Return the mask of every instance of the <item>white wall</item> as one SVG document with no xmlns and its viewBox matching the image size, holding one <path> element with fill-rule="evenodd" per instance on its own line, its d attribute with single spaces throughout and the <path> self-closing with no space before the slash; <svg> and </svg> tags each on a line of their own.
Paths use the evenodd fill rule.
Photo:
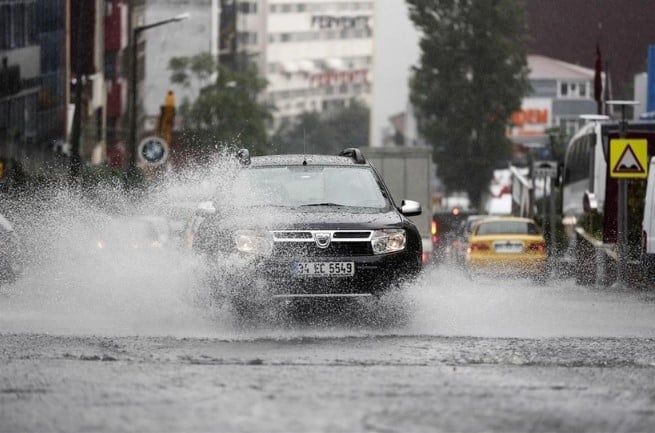
<svg viewBox="0 0 655 433">
<path fill-rule="evenodd" d="M 198 86 L 192 86 L 184 89 L 180 86 L 172 86 L 170 82 L 170 72 L 168 68 L 168 62 L 172 57 L 191 56 L 201 53 L 210 53 L 211 26 L 210 17 L 211 5 L 209 0 L 147 0 L 147 4 L 144 24 L 152 23 L 171 18 L 186 12 L 190 13 L 190 18 L 184 21 L 176 22 L 153 28 L 142 33 L 142 40 L 146 40 L 146 64 L 143 101 L 146 115 L 151 116 L 159 116 L 159 107 L 163 104 L 168 90 L 174 90 L 176 97 L 176 101 L 179 106 L 185 96 L 193 100 L 197 95 L 199 90 Z"/>
<path fill-rule="evenodd" d="M 409 95 L 408 82 L 411 66 L 417 63 L 419 58 L 418 33 L 409 18 L 407 5 L 404 0 L 376 0 L 375 7 L 375 18 L 374 65 L 373 102 L 371 118 L 370 147 L 382 146 L 382 130 L 389 124 L 388 119 L 394 114 L 405 111 Z"/>
</svg>

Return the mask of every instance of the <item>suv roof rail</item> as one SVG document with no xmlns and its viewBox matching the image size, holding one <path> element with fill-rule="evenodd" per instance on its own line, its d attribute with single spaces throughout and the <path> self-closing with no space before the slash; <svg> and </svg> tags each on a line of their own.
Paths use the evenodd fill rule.
<svg viewBox="0 0 655 433">
<path fill-rule="evenodd" d="M 248 149 L 243 148 L 239 150 L 238 150 L 236 155 L 239 161 L 242 165 L 250 165 L 251 161 L 250 156 Z"/>
<path fill-rule="evenodd" d="M 360 164 L 365 164 L 366 160 L 363 154 L 360 149 L 356 148 L 347 148 L 343 150 L 337 155 L 352 158 L 355 163 Z"/>
</svg>

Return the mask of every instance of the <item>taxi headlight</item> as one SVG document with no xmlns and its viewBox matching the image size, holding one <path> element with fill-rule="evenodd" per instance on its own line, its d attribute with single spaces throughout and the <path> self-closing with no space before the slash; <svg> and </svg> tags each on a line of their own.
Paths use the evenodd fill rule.
<svg viewBox="0 0 655 433">
<path fill-rule="evenodd" d="M 250 230 L 240 230 L 235 233 L 234 238 L 237 250 L 246 253 L 262 255 L 269 255 L 272 251 L 273 245 L 272 238 L 269 233 Z"/>
<path fill-rule="evenodd" d="M 400 251 L 406 248 L 406 234 L 404 229 L 384 229 L 374 231 L 371 241 L 371 243 L 374 254 L 382 254 Z"/>
</svg>

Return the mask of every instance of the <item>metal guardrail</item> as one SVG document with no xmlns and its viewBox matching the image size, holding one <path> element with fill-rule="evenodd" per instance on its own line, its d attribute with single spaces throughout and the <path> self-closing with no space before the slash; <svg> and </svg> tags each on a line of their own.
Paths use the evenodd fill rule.
<svg viewBox="0 0 655 433">
<path fill-rule="evenodd" d="M 618 255 L 615 244 L 607 244 L 597 239 L 580 227 L 576 227 L 575 230 L 577 235 L 583 240 L 588 243 L 593 247 L 597 249 L 603 250 L 607 256 L 611 258 L 616 261 L 618 260 Z"/>
</svg>

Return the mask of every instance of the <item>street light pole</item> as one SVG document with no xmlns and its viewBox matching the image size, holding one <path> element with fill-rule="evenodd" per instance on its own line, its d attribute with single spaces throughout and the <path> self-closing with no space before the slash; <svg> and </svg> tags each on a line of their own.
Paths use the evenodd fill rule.
<svg viewBox="0 0 655 433">
<path fill-rule="evenodd" d="M 132 32 L 132 56 L 130 82 L 131 94 L 130 110 L 129 147 L 130 156 L 127 175 L 130 186 L 134 186 L 137 174 L 137 116 L 137 99 L 138 89 L 137 85 L 138 59 L 138 40 L 141 33 L 147 30 L 174 22 L 185 20 L 190 17 L 190 13 L 184 13 L 172 18 L 149 24 L 135 27 Z"/>
</svg>

